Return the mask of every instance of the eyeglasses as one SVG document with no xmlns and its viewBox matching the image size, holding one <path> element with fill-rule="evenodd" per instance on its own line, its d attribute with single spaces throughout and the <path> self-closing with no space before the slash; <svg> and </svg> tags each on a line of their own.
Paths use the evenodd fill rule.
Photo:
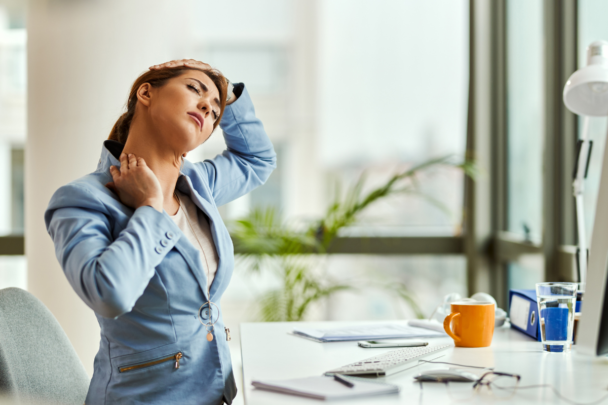
<svg viewBox="0 0 608 405">
<path fill-rule="evenodd" d="M 516 393 L 521 377 L 518 375 L 491 371 L 493 372 L 488 372 L 482 375 L 480 379 L 475 382 L 473 386 L 473 390 L 478 392 L 485 387 L 496 397 L 507 399 L 512 397 Z"/>
<path fill-rule="evenodd" d="M 519 375 L 499 372 L 490 371 L 485 373 L 473 384 L 472 389 L 470 385 L 461 383 L 451 383 L 444 381 L 448 394 L 453 401 L 466 401 L 470 400 L 477 395 L 491 395 L 496 400 L 506 400 L 512 398 L 516 393 L 521 378 Z M 419 385 L 422 387 L 422 383 Z"/>
</svg>

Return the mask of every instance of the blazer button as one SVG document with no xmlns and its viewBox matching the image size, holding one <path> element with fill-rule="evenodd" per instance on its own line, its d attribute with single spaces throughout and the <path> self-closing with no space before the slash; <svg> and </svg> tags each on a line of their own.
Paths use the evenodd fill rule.
<svg viewBox="0 0 608 405">
<path fill-rule="evenodd" d="M 160 241 L 160 243 L 163 247 L 167 247 L 169 243 L 166 239 L 164 239 Z"/>
<path fill-rule="evenodd" d="M 172 239 L 174 236 L 175 235 L 171 232 L 166 232 L 166 236 L 168 239 Z"/>
<path fill-rule="evenodd" d="M 161 247 L 157 246 L 155 249 L 156 253 L 161 254 L 163 250 Z"/>
</svg>

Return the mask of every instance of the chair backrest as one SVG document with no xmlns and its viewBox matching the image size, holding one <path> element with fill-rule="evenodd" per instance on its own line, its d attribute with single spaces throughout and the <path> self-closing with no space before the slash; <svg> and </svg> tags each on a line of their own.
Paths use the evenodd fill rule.
<svg viewBox="0 0 608 405">
<path fill-rule="evenodd" d="M 17 401 L 25 403 L 37 399 L 50 403 L 73 404 L 82 405 L 85 400 L 90 380 L 72 345 L 56 319 L 41 301 L 28 292 L 18 288 L 7 288 L 0 290 L 0 391 Z"/>
</svg>

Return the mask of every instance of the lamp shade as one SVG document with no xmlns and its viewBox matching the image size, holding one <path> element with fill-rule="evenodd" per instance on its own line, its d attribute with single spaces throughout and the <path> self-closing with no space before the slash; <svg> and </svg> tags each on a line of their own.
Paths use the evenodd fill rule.
<svg viewBox="0 0 608 405">
<path fill-rule="evenodd" d="M 563 99 L 564 103 L 569 110 L 579 115 L 592 116 L 608 116 L 608 42 L 604 41 L 595 41 L 587 48 L 587 66 L 576 71 L 572 74 L 566 83 L 563 93 Z"/>
</svg>

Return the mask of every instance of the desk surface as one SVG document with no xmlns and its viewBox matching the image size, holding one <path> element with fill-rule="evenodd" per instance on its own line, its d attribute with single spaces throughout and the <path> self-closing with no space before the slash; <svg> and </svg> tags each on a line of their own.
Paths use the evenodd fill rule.
<svg viewBox="0 0 608 405">
<path fill-rule="evenodd" d="M 364 349 L 357 346 L 356 342 L 318 343 L 288 334 L 295 325 L 328 328 L 361 324 L 369 324 L 375 322 L 313 322 L 309 323 L 241 323 L 241 343 L 245 404 L 252 405 L 319 404 L 319 401 L 258 390 L 251 386 L 252 379 L 267 380 L 278 380 L 322 375 L 327 370 L 395 349 Z M 495 331 L 492 344 L 489 348 L 451 348 L 444 352 L 442 357 L 435 360 L 476 366 L 493 367 L 498 371 L 522 375 L 521 385 L 550 384 L 557 388 L 567 399 L 583 402 L 590 402 L 608 394 L 608 358 L 591 358 L 572 352 L 567 354 L 542 352 L 540 343 L 510 328 L 504 327 Z M 446 365 L 422 363 L 412 368 L 380 380 L 401 386 L 400 394 L 357 399 L 357 401 L 331 401 L 332 404 L 355 403 L 359 405 L 405 404 L 415 402 L 421 404 L 451 403 L 445 384 L 425 383 L 421 391 L 419 384 L 413 382 L 413 377 L 423 370 L 451 367 Z M 518 389 L 514 398 L 499 403 L 535 404 L 564 403 L 549 388 Z M 428 339 L 431 345 L 452 342 L 449 338 Z M 484 403 L 488 401 L 488 392 L 476 396 L 473 402 Z M 601 404 L 608 404 L 608 398 Z"/>
</svg>

